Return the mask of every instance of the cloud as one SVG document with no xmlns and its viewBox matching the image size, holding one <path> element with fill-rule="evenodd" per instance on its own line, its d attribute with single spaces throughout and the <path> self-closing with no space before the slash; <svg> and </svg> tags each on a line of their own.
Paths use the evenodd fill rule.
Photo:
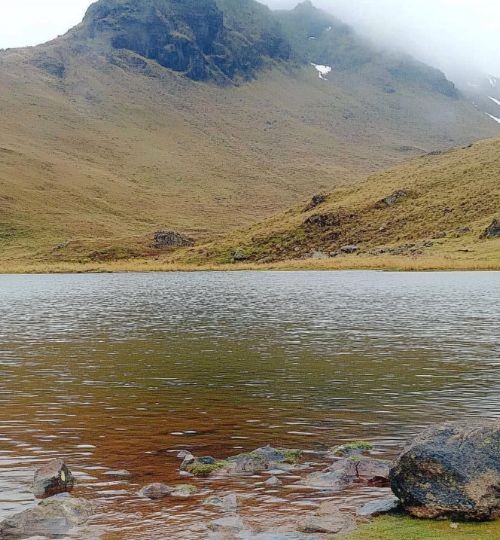
<svg viewBox="0 0 500 540">
<path fill-rule="evenodd" d="M 442 69 L 452 76 L 467 69 L 485 72 L 500 76 L 500 0 L 314 0 L 314 5 L 330 12 L 356 28 L 360 33 L 385 46 L 402 50 L 411 54 L 424 61 Z M 266 0 L 267 4 L 274 8 L 291 8 L 297 3 L 289 0 Z"/>
<path fill-rule="evenodd" d="M 0 48 L 17 47 L 40 44 L 66 32 L 67 30 L 81 21 L 85 12 L 93 0 L 0 0 L 1 15 L 0 20 Z"/>
</svg>

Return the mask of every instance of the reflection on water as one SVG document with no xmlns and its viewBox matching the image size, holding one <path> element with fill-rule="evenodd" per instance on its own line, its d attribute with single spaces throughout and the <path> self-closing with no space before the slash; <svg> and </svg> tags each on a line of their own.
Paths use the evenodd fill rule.
<svg viewBox="0 0 500 540">
<path fill-rule="evenodd" d="M 393 455 L 405 439 L 426 424 L 447 419 L 500 414 L 500 275 L 496 273 L 447 273 L 431 274 L 350 272 L 344 273 L 264 273 L 35 276 L 0 276 L 0 519 L 32 502 L 30 487 L 33 468 L 52 456 L 63 456 L 80 477 L 80 495 L 101 499 L 104 508 L 98 520 L 108 532 L 121 531 L 115 538 L 154 538 L 156 531 L 168 531 L 171 538 L 205 534 L 199 518 L 206 520 L 212 513 L 193 501 L 146 503 L 134 497 L 140 486 L 153 481 L 182 482 L 175 451 L 186 448 L 220 457 L 268 443 L 319 451 L 346 440 L 363 439 L 374 441 L 382 454 Z M 249 495 L 248 512 L 267 507 L 295 512 L 317 496 L 287 488 L 278 493 L 262 488 L 262 479 L 253 479 L 250 491 L 246 479 L 229 487 Z M 202 488 L 213 489 L 213 483 L 197 482 Z M 129 477 L 113 473 L 126 469 Z M 279 503 L 283 496 L 290 504 Z"/>
</svg>

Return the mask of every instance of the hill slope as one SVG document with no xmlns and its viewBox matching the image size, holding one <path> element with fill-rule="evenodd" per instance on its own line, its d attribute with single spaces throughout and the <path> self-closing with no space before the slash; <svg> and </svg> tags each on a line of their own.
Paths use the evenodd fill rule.
<svg viewBox="0 0 500 540">
<path fill-rule="evenodd" d="M 302 38 L 290 38 L 290 29 L 298 15 L 273 14 L 252 0 L 139 0 L 101 0 L 92 6 L 81 25 L 54 41 L 36 48 L 0 51 L 0 259 L 78 260 L 139 255 L 148 251 L 154 230 L 173 227 L 201 240 L 270 216 L 315 192 L 357 181 L 368 174 L 425 151 L 466 143 L 499 133 L 500 125 L 477 112 L 466 99 L 428 81 L 443 81 L 442 75 L 412 64 L 413 78 L 391 70 L 391 61 L 357 40 L 354 34 L 340 25 L 337 38 L 334 20 L 306 5 L 310 17 L 332 27 L 325 42 L 327 56 L 313 57 L 338 67 L 320 79 Z M 350 60 L 353 47 L 367 53 L 362 66 Z"/>
<path fill-rule="evenodd" d="M 191 250 L 182 259 L 189 262 L 266 262 L 312 258 L 323 259 L 349 259 L 354 267 L 358 258 L 398 256 L 417 258 L 421 256 L 442 255 L 452 260 L 458 256 L 490 262 L 500 268 L 500 138 L 477 143 L 468 147 L 424 156 L 385 172 L 377 174 L 356 186 L 339 189 L 327 195 L 317 196 L 311 201 L 242 231 L 235 232 L 222 241 Z"/>
</svg>

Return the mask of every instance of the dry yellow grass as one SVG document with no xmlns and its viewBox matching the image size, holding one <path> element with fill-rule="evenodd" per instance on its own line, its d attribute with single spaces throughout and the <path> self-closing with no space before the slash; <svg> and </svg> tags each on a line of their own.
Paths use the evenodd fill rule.
<svg viewBox="0 0 500 540">
<path fill-rule="evenodd" d="M 314 251 L 332 253 L 344 245 L 357 244 L 360 254 L 319 261 L 315 264 L 331 267 L 363 267 L 366 259 L 369 265 L 381 266 L 375 260 L 388 260 L 382 266 L 402 266 L 395 255 L 405 255 L 404 267 L 465 267 L 500 268 L 500 245 L 498 239 L 486 239 L 481 236 L 493 219 L 500 217 L 500 139 L 478 142 L 470 147 L 451 150 L 439 155 L 426 155 L 371 177 L 359 185 L 338 189 L 329 195 L 324 203 L 311 210 L 304 211 L 305 204 L 246 229 L 231 233 L 223 240 L 185 252 L 178 257 L 185 262 L 229 262 L 237 252 L 239 259 L 270 262 L 291 259 L 304 259 Z M 379 207 L 378 201 L 400 189 L 408 194 L 393 206 Z M 309 224 L 308 220 L 314 216 L 333 216 L 337 221 L 328 225 Z M 382 256 L 374 259 L 373 254 Z"/>
<path fill-rule="evenodd" d="M 338 258 L 319 260 L 310 259 L 279 261 L 271 263 L 199 264 L 188 264 L 180 262 L 173 262 L 169 258 L 161 259 L 141 258 L 124 260 L 78 263 L 74 262 L 0 263 L 0 273 L 9 274 L 40 273 L 100 273 L 161 272 L 234 271 L 298 271 L 302 270 L 313 271 L 357 270 L 404 271 L 489 271 L 500 270 L 500 241 L 496 241 L 497 252 L 495 257 L 473 257 L 467 258 L 454 255 L 433 255 L 417 257 L 399 256 L 362 256 Z"/>
<path fill-rule="evenodd" d="M 148 75 L 107 59 L 96 51 L 86 49 L 75 55 L 61 40 L 43 47 L 0 52 L 0 108 L 3 114 L 0 129 L 0 259 L 5 262 L 86 261 L 102 258 L 125 258 L 146 253 L 155 229 L 176 228 L 203 241 L 275 214 L 314 193 L 357 182 L 368 174 L 425 151 L 499 133 L 499 126 L 478 114 L 470 104 L 400 84 L 395 94 L 384 94 L 375 73 L 332 73 L 330 83 L 319 80 L 312 66 L 290 72 L 277 69 L 259 74 L 259 79 L 239 87 L 223 88 L 192 82 L 150 63 Z M 54 77 L 32 65 L 41 54 L 43 59 L 62 58 L 67 66 L 63 80 Z"/>
</svg>

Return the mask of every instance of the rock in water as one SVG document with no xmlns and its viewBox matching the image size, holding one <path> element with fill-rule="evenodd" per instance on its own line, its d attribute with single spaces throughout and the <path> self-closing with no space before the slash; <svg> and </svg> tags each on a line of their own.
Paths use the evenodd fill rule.
<svg viewBox="0 0 500 540">
<path fill-rule="evenodd" d="M 34 479 L 33 490 L 36 497 L 41 498 L 49 497 L 59 493 L 69 492 L 74 488 L 75 480 L 72 474 L 64 462 L 59 459 L 54 459 L 43 466 L 35 472 Z"/>
<path fill-rule="evenodd" d="M 168 496 L 174 491 L 174 488 L 164 484 L 160 483 L 153 483 L 142 488 L 139 494 L 142 497 L 148 498 L 152 500 L 158 500 Z"/>
<path fill-rule="evenodd" d="M 375 517 L 397 510 L 400 506 L 400 502 L 398 498 L 393 496 L 389 496 L 384 498 L 371 501 L 365 504 L 357 510 L 357 515 L 361 517 Z"/>
<path fill-rule="evenodd" d="M 87 500 L 74 498 L 67 494 L 63 494 L 41 501 L 37 507 L 28 509 L 5 520 L 0 524 L 0 538 L 4 539 L 17 538 L 26 538 L 39 535 L 52 537 L 65 535 L 70 529 L 83 524 L 91 517 L 94 511 L 94 506 Z"/>
<path fill-rule="evenodd" d="M 335 534 L 345 534 L 354 531 L 357 526 L 355 518 L 351 515 L 340 511 L 335 502 L 328 501 L 320 505 L 317 511 L 309 515 L 303 522 L 299 524 L 299 531 L 306 533 Z"/>
<path fill-rule="evenodd" d="M 416 438 L 403 452 L 396 461 L 390 473 L 391 487 L 407 511 L 416 517 L 427 518 L 449 517 L 459 520 L 491 520 L 500 516 L 500 421 L 470 420 L 431 427 Z"/>
</svg>

